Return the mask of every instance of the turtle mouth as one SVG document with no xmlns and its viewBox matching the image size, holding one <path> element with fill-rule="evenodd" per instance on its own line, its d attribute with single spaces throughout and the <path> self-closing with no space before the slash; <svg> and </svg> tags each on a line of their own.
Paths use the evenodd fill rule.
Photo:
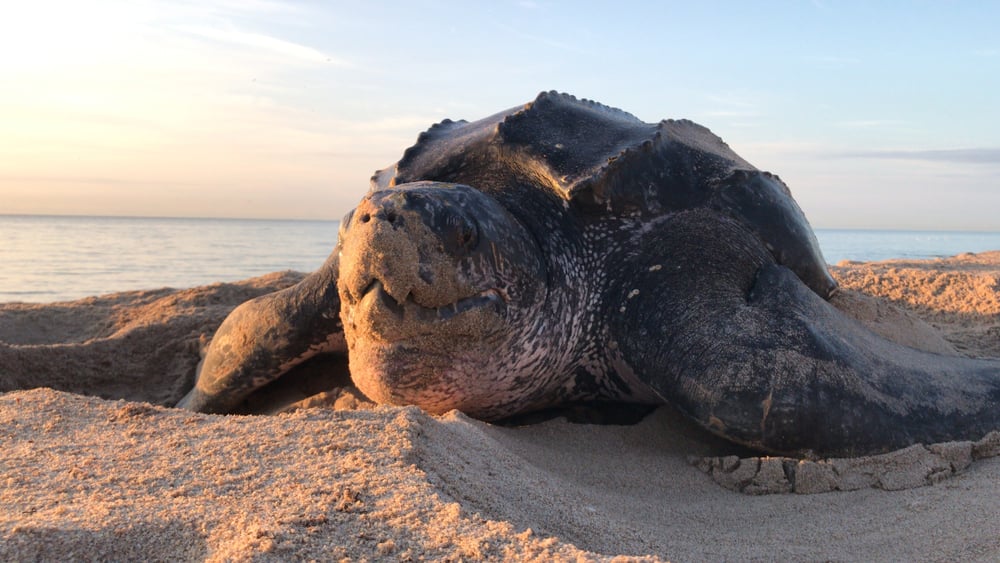
<svg viewBox="0 0 1000 563">
<path fill-rule="evenodd" d="M 360 293 L 359 304 L 363 307 L 383 309 L 401 320 L 411 318 L 420 322 L 438 322 L 451 320 L 470 312 L 482 310 L 492 310 L 500 316 L 506 308 L 507 300 L 503 291 L 498 288 L 490 288 L 440 307 L 426 306 L 419 303 L 415 300 L 412 293 L 408 293 L 399 301 L 387 292 L 381 280 L 374 279 Z"/>
</svg>

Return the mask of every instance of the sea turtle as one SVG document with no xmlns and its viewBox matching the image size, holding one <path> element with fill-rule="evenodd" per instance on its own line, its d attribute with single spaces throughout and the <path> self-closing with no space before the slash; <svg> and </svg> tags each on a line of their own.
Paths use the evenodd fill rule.
<svg viewBox="0 0 1000 563">
<path fill-rule="evenodd" d="M 761 451 L 797 455 L 861 455 L 922 443 L 978 438 L 1000 426 L 1000 362 L 933 355 L 884 341 L 827 303 L 835 288 L 809 224 L 779 177 L 754 168 L 706 128 L 684 119 L 648 124 L 623 111 L 550 91 L 525 105 L 472 122 L 446 120 L 429 128 L 394 166 L 375 173 L 368 194 L 341 222 L 338 244 L 324 265 L 296 286 L 248 302 L 235 309 L 215 334 L 200 368 L 196 385 L 178 406 L 205 412 L 229 412 L 251 393 L 315 354 L 346 354 L 355 386 L 377 403 L 417 405 L 434 414 L 457 409 L 486 421 L 573 401 L 603 400 L 672 405 L 712 433 Z"/>
</svg>

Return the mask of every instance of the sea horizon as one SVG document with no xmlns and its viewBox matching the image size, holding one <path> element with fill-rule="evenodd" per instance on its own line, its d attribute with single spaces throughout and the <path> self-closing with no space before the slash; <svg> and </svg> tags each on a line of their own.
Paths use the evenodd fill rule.
<svg viewBox="0 0 1000 563">
<path fill-rule="evenodd" d="M 0 214 L 0 302 L 57 302 L 122 291 L 188 287 L 240 280 L 282 270 L 309 272 L 321 266 L 335 246 L 340 220 L 328 219 L 177 217 L 143 217 L 112 215 Z M 1000 249 L 1000 231 L 958 230 L 912 230 L 833 228 L 815 228 L 815 232 L 826 262 L 932 258 Z"/>
<path fill-rule="evenodd" d="M 97 214 L 68 214 L 46 213 L 0 213 L 0 218 L 48 218 L 71 219 L 75 218 L 86 219 L 163 220 L 195 220 L 218 221 L 276 221 L 299 222 L 339 222 L 341 219 L 278 218 L 256 217 L 195 216 L 155 215 L 119 215 Z"/>
<path fill-rule="evenodd" d="M 47 213 L 0 213 L 0 219 L 7 218 L 42 218 L 65 219 L 154 220 L 233 221 L 280 222 L 330 222 L 339 223 L 341 219 L 337 218 L 261 217 L 190 216 L 168 215 L 124 215 L 102 214 L 69 214 Z M 908 228 L 812 226 L 814 231 L 891 232 L 898 233 L 963 233 L 986 234 L 1000 233 L 1000 226 L 995 230 L 951 228 Z"/>
</svg>

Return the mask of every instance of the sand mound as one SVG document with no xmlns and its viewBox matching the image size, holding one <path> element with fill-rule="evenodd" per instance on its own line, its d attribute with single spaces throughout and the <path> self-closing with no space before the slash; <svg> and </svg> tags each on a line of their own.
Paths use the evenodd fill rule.
<svg viewBox="0 0 1000 563">
<path fill-rule="evenodd" d="M 919 447 L 859 460 L 827 460 L 796 465 L 792 483 L 784 460 L 752 457 L 693 428 L 666 408 L 631 426 L 591 426 L 558 420 L 516 428 L 488 425 L 456 414 L 435 418 L 411 407 L 340 411 L 313 408 L 272 416 L 208 416 L 145 404 L 71 394 L 172 404 L 191 383 L 200 345 L 233 306 L 250 297 L 294 283 L 298 275 L 283 274 L 183 291 L 134 292 L 53 305 L 0 305 L 0 392 L 0 468 L 0 560 L 130 559 L 175 560 L 309 559 L 430 560 L 598 560 L 620 555 L 673 560 L 766 559 L 992 559 L 1000 555 L 1000 523 L 996 509 L 1000 475 L 1000 435 L 978 442 Z M 883 334 L 909 345 L 944 352 L 998 357 L 1000 252 L 936 261 L 838 265 L 833 271 L 847 290 L 834 303 Z M 840 490 L 823 494 L 746 495 L 719 484 L 747 492 Z M 922 285 L 946 274 L 946 285 Z M 9 391 L 44 386 L 61 390 Z M 934 486 L 894 490 L 928 482 Z"/>
<path fill-rule="evenodd" d="M 831 269 L 844 288 L 880 298 L 915 314 L 936 328 L 961 353 L 975 357 L 1000 357 L 1000 250 L 975 254 L 968 253 L 953 258 L 929 260 L 895 260 L 871 263 L 842 262 Z"/>
<path fill-rule="evenodd" d="M 0 304 L 0 391 L 38 387 L 44 387 L 107 398 L 120 398 L 172 406 L 192 386 L 201 346 L 233 308 L 246 300 L 294 284 L 302 278 L 300 273 L 282 272 L 237 283 L 223 283 L 181 291 L 168 289 L 128 292 L 56 304 Z"/>
</svg>

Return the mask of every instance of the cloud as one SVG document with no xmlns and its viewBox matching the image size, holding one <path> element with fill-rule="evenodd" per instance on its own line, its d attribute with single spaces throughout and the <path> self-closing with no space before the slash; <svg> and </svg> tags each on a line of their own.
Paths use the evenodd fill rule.
<svg viewBox="0 0 1000 563">
<path fill-rule="evenodd" d="M 866 120 L 862 119 L 857 120 L 848 120 L 839 122 L 834 124 L 836 127 L 850 129 L 867 129 L 898 126 L 906 123 L 898 120 L 870 119 Z"/>
<path fill-rule="evenodd" d="M 216 0 L 214 4 L 223 9 L 230 10 L 236 12 L 269 13 L 296 11 L 292 5 L 285 2 L 281 2 L 265 0 Z M 193 4 L 203 4 L 200 1 Z"/>
<path fill-rule="evenodd" d="M 432 125 L 442 120 L 441 116 L 431 115 L 418 115 L 398 115 L 366 120 L 354 123 L 354 127 L 363 131 L 374 131 L 378 132 L 395 131 L 408 131 L 413 130 L 422 131 L 428 128 Z"/>
<path fill-rule="evenodd" d="M 302 17 L 304 6 L 284 2 L 267 0 L 150 0 L 146 5 L 154 19 L 160 21 L 176 20 L 189 21 L 229 20 L 235 17 Z"/>
<path fill-rule="evenodd" d="M 83 185 L 114 186 L 135 186 L 165 188 L 187 187 L 210 188 L 215 186 L 211 182 L 165 181 L 105 176 L 41 175 L 0 175 L 0 183 L 25 184 L 66 184 L 74 186 Z"/>
<path fill-rule="evenodd" d="M 500 23 L 496 23 L 495 27 L 506 34 L 562 51 L 585 55 L 589 55 L 589 53 L 573 44 L 556 40 L 546 36 L 528 33 L 513 26 Z"/>
<path fill-rule="evenodd" d="M 970 148 L 966 149 L 914 150 L 880 150 L 856 151 L 841 153 L 837 156 L 845 158 L 883 159 L 892 160 L 910 160 L 930 162 L 985 164 L 1000 165 L 1000 148 Z"/>
<path fill-rule="evenodd" d="M 812 55 L 808 55 L 800 57 L 803 61 L 819 65 L 825 67 L 832 67 L 839 68 L 858 64 L 862 61 L 857 58 L 851 57 L 824 55 L 820 55 L 816 56 Z"/>
<path fill-rule="evenodd" d="M 715 108 L 699 111 L 698 115 L 710 120 L 742 120 L 740 126 L 751 125 L 746 121 L 763 116 L 757 104 L 749 99 L 735 94 L 710 94 L 706 98 Z M 729 126 L 737 125 L 730 121 Z"/>
<path fill-rule="evenodd" d="M 224 28 L 200 26 L 185 26 L 180 28 L 181 31 L 215 41 L 253 48 L 265 51 L 287 58 L 309 63 L 326 63 L 341 67 L 351 67 L 350 63 L 341 59 L 333 57 L 321 51 L 305 45 L 262 34 L 243 31 L 230 27 Z"/>
<path fill-rule="evenodd" d="M 707 96 L 707 100 L 715 104 L 729 106 L 744 108 L 752 108 L 756 106 L 754 102 L 737 94 L 711 94 Z"/>
<path fill-rule="evenodd" d="M 760 117 L 759 113 L 755 111 L 723 110 L 710 110 L 700 113 L 703 115 L 709 117 L 727 118 L 734 117 Z"/>
</svg>

